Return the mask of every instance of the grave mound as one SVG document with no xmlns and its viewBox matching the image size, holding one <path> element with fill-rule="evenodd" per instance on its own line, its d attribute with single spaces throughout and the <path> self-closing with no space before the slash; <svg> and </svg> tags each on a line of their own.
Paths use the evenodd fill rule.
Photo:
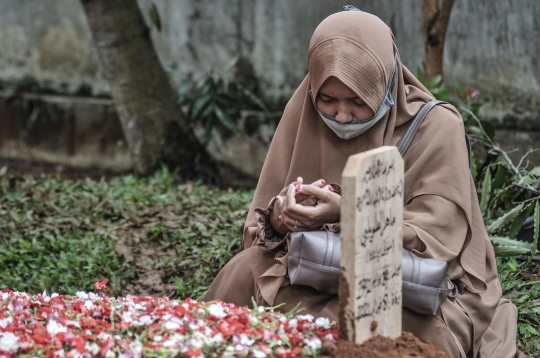
<svg viewBox="0 0 540 358">
<path fill-rule="evenodd" d="M 380 336 L 375 336 L 361 344 L 356 344 L 346 340 L 339 340 L 337 344 L 329 340 L 323 340 L 319 358 L 355 358 L 359 357 L 382 358 L 447 358 L 447 355 L 436 346 L 422 342 L 412 334 L 408 332 L 403 332 L 401 336 L 396 339 Z"/>
</svg>

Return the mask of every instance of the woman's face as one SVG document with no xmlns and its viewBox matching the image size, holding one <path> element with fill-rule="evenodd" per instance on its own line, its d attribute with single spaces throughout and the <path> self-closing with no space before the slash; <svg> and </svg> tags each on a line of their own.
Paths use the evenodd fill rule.
<svg viewBox="0 0 540 358">
<path fill-rule="evenodd" d="M 369 118 L 374 115 L 373 111 L 348 87 L 337 78 L 332 76 L 325 81 L 319 90 L 317 97 L 316 103 L 319 110 L 328 115 L 334 117 L 339 122 L 343 124 L 355 120 L 363 120 Z"/>
</svg>

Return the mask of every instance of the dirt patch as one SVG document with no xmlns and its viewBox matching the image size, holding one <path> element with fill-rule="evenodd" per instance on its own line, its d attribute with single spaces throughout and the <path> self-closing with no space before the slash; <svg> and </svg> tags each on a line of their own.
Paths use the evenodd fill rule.
<svg viewBox="0 0 540 358">
<path fill-rule="evenodd" d="M 437 347 L 423 342 L 409 332 L 403 332 L 402 336 L 396 339 L 391 339 L 386 337 L 378 336 L 372 338 L 360 345 L 355 344 L 349 341 L 341 340 L 336 344 L 328 340 L 324 340 L 322 346 L 319 358 L 354 358 L 358 357 L 381 358 L 448 358 L 448 356 Z"/>
<path fill-rule="evenodd" d="M 537 263 L 536 265 L 532 265 L 523 269 L 519 271 L 519 274 L 523 280 L 530 281 L 540 281 L 540 264 Z"/>
</svg>

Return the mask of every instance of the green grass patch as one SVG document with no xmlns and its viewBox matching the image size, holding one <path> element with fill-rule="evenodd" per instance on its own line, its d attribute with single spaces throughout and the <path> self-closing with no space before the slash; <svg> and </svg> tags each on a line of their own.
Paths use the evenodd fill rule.
<svg viewBox="0 0 540 358">
<path fill-rule="evenodd" d="M 0 176 L 0 286 L 32 293 L 44 291 L 74 294 L 79 290 L 92 290 L 94 282 L 105 277 L 109 279 L 116 294 L 149 294 L 199 298 L 220 269 L 232 256 L 231 251 L 241 245 L 241 230 L 253 191 L 224 191 L 206 187 L 197 183 L 178 184 L 173 173 L 163 170 L 148 178 L 127 176 L 98 181 L 90 180 L 74 181 L 51 176 L 19 177 Z"/>
<path fill-rule="evenodd" d="M 518 329 L 519 345 L 520 349 L 532 356 L 538 356 L 540 349 L 540 280 L 539 264 L 528 264 L 525 262 L 519 262 L 514 258 L 498 258 L 497 262 L 503 295 L 514 303 L 518 309 Z"/>
</svg>

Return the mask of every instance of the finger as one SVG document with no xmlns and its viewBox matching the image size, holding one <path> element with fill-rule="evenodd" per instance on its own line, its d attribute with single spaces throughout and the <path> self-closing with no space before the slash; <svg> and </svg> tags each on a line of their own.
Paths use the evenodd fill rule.
<svg viewBox="0 0 540 358">
<path fill-rule="evenodd" d="M 277 196 L 274 204 L 273 211 L 274 211 L 279 215 L 281 214 L 284 202 L 284 197 L 280 196 Z"/>
<path fill-rule="evenodd" d="M 308 195 L 313 196 L 319 199 L 320 200 L 328 200 L 331 196 L 332 195 L 338 195 L 334 193 L 334 189 L 329 185 L 327 185 L 321 188 L 315 187 L 317 186 L 307 185 L 301 185 L 298 191 L 299 193 Z"/>
<path fill-rule="evenodd" d="M 303 179 L 302 177 L 298 177 L 295 184 L 298 185 L 302 185 L 303 183 Z"/>
<path fill-rule="evenodd" d="M 316 181 L 311 184 L 313 186 L 319 187 L 320 188 L 324 187 L 324 186 L 326 183 L 324 179 L 320 179 Z M 298 188 L 297 189 L 298 191 Z"/>
<path fill-rule="evenodd" d="M 288 217 L 282 216 L 282 220 L 283 224 L 289 228 L 289 230 L 297 232 L 298 231 L 306 231 L 306 226 L 299 221 Z"/>
<path fill-rule="evenodd" d="M 300 203 L 306 199 L 310 197 L 310 195 L 303 194 L 299 194 L 297 191 L 296 197 L 297 203 Z M 321 188 L 325 185 L 325 183 L 324 179 L 320 179 L 309 185 L 312 185 Z M 296 183 L 296 190 L 298 191 L 302 187 L 302 183 L 298 183 L 297 185 Z M 302 204 L 305 205 L 307 204 Z M 310 204 L 313 205 L 315 204 Z"/>
<path fill-rule="evenodd" d="M 284 210 L 285 210 L 294 206 L 296 203 L 295 194 L 296 196 L 296 190 L 294 185 L 290 185 L 287 192 L 286 197 L 285 207 Z"/>
<path fill-rule="evenodd" d="M 324 187 L 325 183 L 326 182 L 322 179 L 320 179 L 308 185 L 314 186 L 320 188 Z M 299 191 L 303 184 L 304 183 L 298 183 L 294 185 L 297 191 Z"/>
</svg>

